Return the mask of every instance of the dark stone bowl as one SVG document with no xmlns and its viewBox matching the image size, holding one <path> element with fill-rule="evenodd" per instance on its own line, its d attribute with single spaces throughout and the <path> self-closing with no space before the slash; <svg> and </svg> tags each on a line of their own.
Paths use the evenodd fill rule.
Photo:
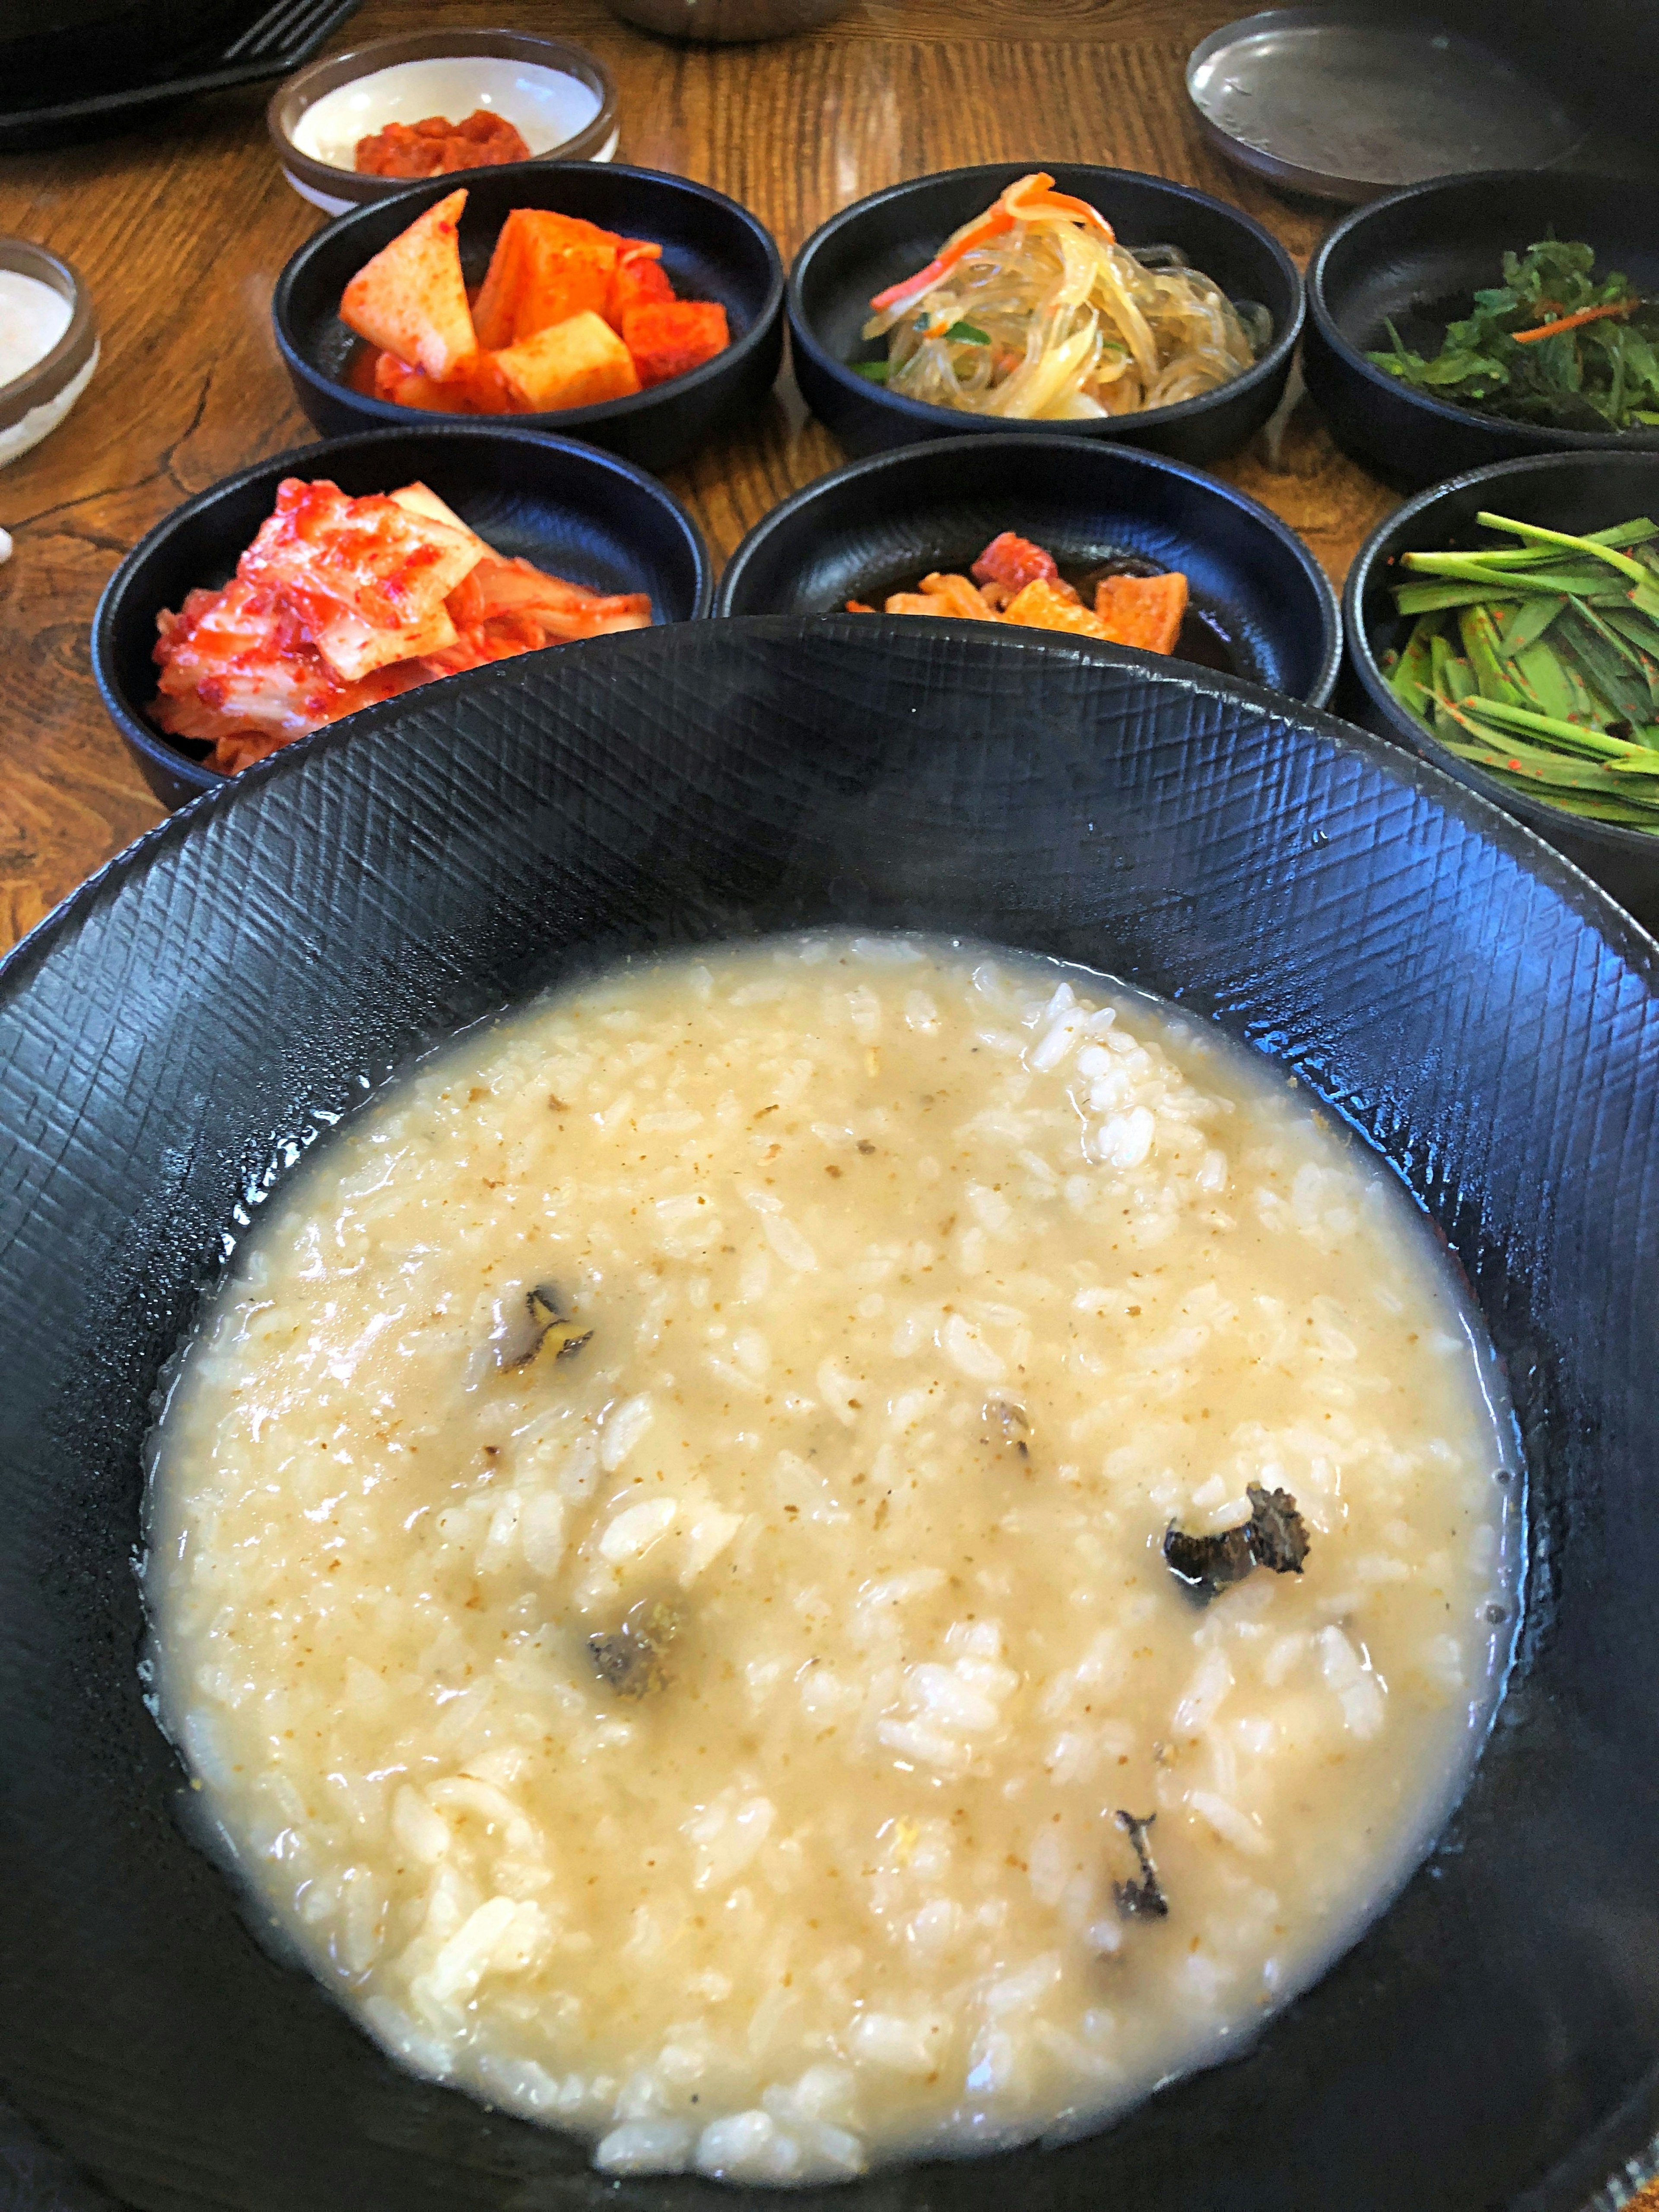
<svg viewBox="0 0 1659 2212">
<path fill-rule="evenodd" d="M 1508 815 L 1400 749 L 1249 687 L 1083 644 L 945 623 L 843 618 L 700 623 L 595 641 L 470 673 L 325 732 L 195 802 L 74 895 L 0 969 L 0 2038 L 7 2091 L 29 2121 L 137 2212 L 710 2212 L 750 2201 L 797 2212 L 1571 2212 L 1644 2172 L 1659 2116 L 1659 1703 L 1651 1662 L 1659 1451 L 1659 947 Z M 1169 996 L 1292 1073 L 1389 1164 L 1456 1254 L 1506 1368 L 1528 1469 L 1526 1608 L 1508 1698 L 1465 1796 L 1425 1863 L 1331 1970 L 1222 2066 L 1174 2082 L 1092 2139 L 747 2201 L 696 2179 L 611 2180 L 588 2172 L 582 2147 L 401 2073 L 310 1978 L 267 1952 L 178 1817 L 189 1784 L 145 1708 L 138 1673 L 140 1449 L 158 1376 L 255 1200 L 333 1115 L 453 1028 L 607 954 L 813 924 L 962 932 L 1092 964 Z"/>
<path fill-rule="evenodd" d="M 1382 658 L 1403 644 L 1413 623 L 1395 612 L 1391 586 L 1402 575 L 1395 565 L 1401 552 L 1513 545 L 1516 541 L 1475 524 L 1478 512 L 1494 512 L 1540 526 L 1580 534 L 1644 514 L 1659 520 L 1659 452 L 1557 454 L 1495 465 L 1435 487 L 1394 512 L 1368 538 L 1350 568 L 1345 589 L 1347 710 L 1365 726 L 1419 753 L 1513 815 L 1596 880 L 1648 929 L 1659 932 L 1659 836 L 1620 825 L 1587 820 L 1508 788 L 1449 750 L 1398 703 L 1382 675 Z"/>
<path fill-rule="evenodd" d="M 702 535 L 686 511 L 654 480 L 607 453 L 505 423 L 436 422 L 428 416 L 402 429 L 376 429 L 292 451 L 240 471 L 173 510 L 126 556 L 105 588 L 94 617 L 90 658 L 101 698 L 145 780 L 163 804 L 174 807 L 228 780 L 206 764 L 204 745 L 169 737 L 149 716 L 156 690 L 156 614 L 178 608 L 191 587 L 220 588 L 272 507 L 283 477 L 329 478 L 354 497 L 422 480 L 497 550 L 599 592 L 649 591 L 658 623 L 694 620 L 710 611 L 713 573 Z"/>
<path fill-rule="evenodd" d="M 848 598 L 872 605 L 935 568 L 965 569 L 999 532 L 1011 528 L 1050 550 L 1064 572 L 1082 574 L 1111 555 L 1129 555 L 1187 574 L 1195 616 L 1185 633 L 1213 665 L 1318 708 L 1328 703 L 1340 660 L 1341 631 L 1337 595 L 1308 546 L 1268 510 L 1231 486 L 1163 457 L 1104 441 L 1046 439 L 1039 443 L 1015 434 L 924 442 L 873 457 L 821 477 L 768 514 L 744 538 L 725 569 L 715 600 L 719 616 L 842 612 Z"/>
<path fill-rule="evenodd" d="M 956 169 L 900 184 L 848 207 L 811 234 L 795 259 L 789 280 L 788 312 L 793 371 L 806 402 L 852 454 L 860 456 L 926 439 L 987 434 L 1097 438 L 1149 448 L 1201 466 L 1240 449 L 1273 412 L 1283 394 L 1303 317 L 1302 281 L 1288 255 L 1266 229 L 1233 206 L 1190 188 L 1139 173 L 1073 163 L 1030 161 Z M 1173 243 L 1232 299 L 1265 306 L 1273 319 L 1273 342 L 1249 370 L 1214 391 L 1173 406 L 1085 421 L 1039 422 L 971 415 L 893 394 L 856 373 L 853 362 L 885 358 L 885 341 L 865 342 L 860 334 L 875 294 L 927 265 L 952 232 L 990 206 L 1007 185 L 1039 166 L 1054 176 L 1059 189 L 1096 205 L 1127 247 Z"/>
<path fill-rule="evenodd" d="M 1303 357 L 1307 386 L 1342 448 L 1403 489 L 1413 489 L 1504 460 L 1536 454 L 1659 448 L 1659 429 L 1576 433 L 1506 422 L 1414 390 L 1364 357 L 1389 343 L 1386 324 L 1391 319 L 1407 346 L 1429 356 L 1437 351 L 1448 323 L 1469 313 L 1474 291 L 1499 284 L 1504 250 L 1520 251 L 1549 235 L 1588 242 L 1595 249 L 1597 276 L 1621 270 L 1650 295 L 1659 291 L 1659 183 L 1550 169 L 1479 173 L 1428 183 L 1374 202 L 1341 222 L 1322 244 L 1308 270 L 1309 322 Z"/>
<path fill-rule="evenodd" d="M 716 433 L 745 419 L 767 398 L 781 358 L 784 276 L 776 246 L 758 219 L 725 194 L 682 178 L 612 163 L 532 161 L 428 179 L 339 217 L 297 251 L 279 275 L 270 306 L 276 342 L 301 407 L 324 436 L 375 428 L 451 422 L 460 418 L 406 407 L 356 391 L 345 379 L 360 342 L 338 319 L 339 301 L 350 277 L 424 210 L 463 184 L 469 196 L 460 224 L 460 254 L 469 285 L 482 282 L 501 225 L 514 208 L 551 209 L 663 246 L 662 264 L 681 298 L 714 300 L 726 307 L 732 342 L 723 352 L 697 369 L 631 396 L 585 407 L 492 418 L 595 444 L 658 474 L 673 466 Z"/>
</svg>

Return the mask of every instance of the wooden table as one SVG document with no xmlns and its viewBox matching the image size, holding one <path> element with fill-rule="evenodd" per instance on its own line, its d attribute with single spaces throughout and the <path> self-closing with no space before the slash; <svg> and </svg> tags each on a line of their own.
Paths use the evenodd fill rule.
<svg viewBox="0 0 1659 2212">
<path fill-rule="evenodd" d="M 77 882 L 161 816 L 102 710 L 89 674 L 87 629 L 98 592 L 121 555 L 167 511 L 234 470 L 313 435 L 293 400 L 270 332 L 269 297 L 280 267 L 323 220 L 283 182 L 264 132 L 261 91 L 211 97 L 126 137 L 0 161 L 0 232 L 30 236 L 70 256 L 88 283 L 103 335 L 103 362 L 64 428 L 0 476 L 0 521 L 16 539 L 0 592 L 0 951 L 28 929 Z M 870 191 L 926 171 L 1006 157 L 1090 161 L 1159 173 L 1239 200 L 1305 259 L 1323 225 L 1223 164 L 1201 139 L 1182 87 L 1184 57 L 1198 38 L 1237 9 L 1218 0 L 1047 0 L 1019 15 L 979 0 L 862 0 L 823 32 L 756 47 L 684 49 L 629 31 L 592 0 L 369 0 L 336 44 L 445 21 L 514 24 L 577 38 L 604 56 L 621 86 L 622 157 L 713 183 L 758 212 L 788 258 L 820 221 Z M 763 421 L 701 454 L 671 478 L 722 562 L 759 516 L 844 457 L 791 395 L 775 398 Z M 1334 450 L 1305 402 L 1272 470 L 1257 450 L 1223 471 L 1300 529 L 1335 580 L 1392 496 Z"/>
</svg>

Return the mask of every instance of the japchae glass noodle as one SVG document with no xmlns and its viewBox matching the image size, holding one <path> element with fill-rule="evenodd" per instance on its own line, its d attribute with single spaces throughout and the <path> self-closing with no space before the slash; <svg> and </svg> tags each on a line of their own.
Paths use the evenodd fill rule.
<svg viewBox="0 0 1659 2212">
<path fill-rule="evenodd" d="M 888 362 L 859 366 L 895 393 L 956 410 L 1006 418 L 1073 420 L 1133 413 L 1180 404 L 1227 383 L 1254 365 L 1260 339 L 1217 284 L 1170 247 L 1126 250 L 1100 213 L 1081 200 L 1054 191 L 1053 177 L 1037 172 L 1011 185 L 992 208 L 954 234 L 927 268 L 875 297 L 864 338 L 889 336 Z"/>
</svg>

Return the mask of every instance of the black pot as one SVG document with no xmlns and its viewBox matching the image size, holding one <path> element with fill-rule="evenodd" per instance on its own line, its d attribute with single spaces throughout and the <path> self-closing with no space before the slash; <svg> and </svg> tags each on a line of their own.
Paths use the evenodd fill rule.
<svg viewBox="0 0 1659 2212">
<path fill-rule="evenodd" d="M 1659 836 L 1618 825 L 1583 820 L 1508 788 L 1447 750 L 1395 701 L 1379 665 L 1383 654 L 1401 646 L 1412 623 L 1395 612 L 1390 586 L 1402 576 L 1394 567 L 1402 551 L 1449 550 L 1516 543 L 1474 523 L 1481 510 L 1577 534 L 1645 514 L 1659 520 L 1659 452 L 1550 456 L 1493 465 L 1439 485 L 1398 509 L 1367 539 L 1350 569 L 1343 597 L 1351 711 L 1366 726 L 1414 750 L 1517 817 L 1595 880 L 1650 930 L 1659 931 Z"/>
<path fill-rule="evenodd" d="M 422 480 L 497 550 L 600 592 L 649 591 L 658 623 L 692 621 L 708 613 L 714 588 L 708 552 L 696 523 L 664 489 L 642 472 L 586 447 L 514 427 L 480 422 L 434 425 L 428 417 L 423 427 L 368 432 L 295 450 L 240 471 L 177 508 L 147 534 L 118 567 L 100 597 L 91 629 L 91 666 L 103 702 L 147 783 L 166 806 L 173 807 L 228 780 L 204 763 L 205 746 L 168 736 L 149 718 L 156 690 L 156 614 L 163 608 L 177 611 L 190 589 L 222 587 L 273 507 L 277 486 L 288 476 L 329 479 L 356 497 Z"/>
<path fill-rule="evenodd" d="M 842 612 L 848 598 L 874 604 L 934 568 L 965 569 L 996 533 L 1009 527 L 1043 545 L 1066 570 L 1082 574 L 1110 556 L 1127 554 L 1188 574 L 1193 610 L 1176 651 L 1316 707 L 1328 703 L 1340 665 L 1340 620 L 1335 592 L 1304 544 L 1266 508 L 1218 481 L 1163 458 L 1107 442 L 1010 436 L 927 442 L 849 465 L 807 486 L 763 518 L 738 547 L 721 579 L 715 611 L 721 616 Z"/>
<path fill-rule="evenodd" d="M 1364 206 L 1333 229 L 1308 269 L 1309 324 L 1303 356 L 1306 382 L 1340 447 L 1395 483 L 1410 489 L 1500 461 L 1546 453 L 1626 451 L 1659 446 L 1659 431 L 1573 432 L 1504 422 L 1416 391 L 1365 358 L 1366 351 L 1388 346 L 1390 319 L 1409 347 L 1429 356 L 1437 351 L 1448 322 L 1468 315 L 1474 290 L 1498 284 L 1504 249 L 1518 252 L 1548 235 L 1588 242 L 1595 250 L 1597 275 L 1621 270 L 1648 293 L 1659 292 L 1659 183 L 1549 170 L 1481 173 L 1433 181 Z"/>
<path fill-rule="evenodd" d="M 55 94 L 64 98 L 107 87 L 132 71 L 152 71 L 246 21 L 252 11 L 243 0 L 8 0 L 0 25 L 0 85 L 41 96 Z"/>
<path fill-rule="evenodd" d="M 1304 311 L 1301 281 L 1288 255 L 1264 228 L 1238 210 L 1195 190 L 1139 173 L 1072 163 L 1014 162 L 952 170 L 896 185 L 852 205 L 811 234 L 789 275 L 788 308 L 793 371 L 807 403 L 851 453 L 858 456 L 922 440 L 977 434 L 1084 436 L 1140 446 L 1202 465 L 1237 450 L 1270 416 L 1284 392 Z M 925 266 L 950 234 L 989 207 L 1008 185 L 1039 165 L 1054 176 L 1059 189 L 1095 204 L 1127 246 L 1176 244 L 1233 300 L 1263 305 L 1273 317 L 1273 341 L 1251 369 L 1219 389 L 1180 404 L 1117 417 L 1048 422 L 979 416 L 902 398 L 856 374 L 851 363 L 884 357 L 884 342 L 870 343 L 860 337 L 873 295 Z"/>
<path fill-rule="evenodd" d="M 514 208 L 552 209 L 663 246 L 662 264 L 681 298 L 716 300 L 726 308 L 732 343 L 720 356 L 693 372 L 629 397 L 585 407 L 500 418 L 603 447 L 657 473 L 673 466 L 714 434 L 751 415 L 769 392 L 781 358 L 784 276 L 777 249 L 762 223 L 733 199 L 688 179 L 612 163 L 540 161 L 467 172 L 459 245 L 467 283 L 481 283 L 501 224 Z M 356 391 L 344 380 L 360 341 L 337 318 L 339 301 L 349 278 L 424 210 L 457 188 L 456 177 L 438 177 L 340 216 L 295 253 L 276 280 L 271 310 L 276 341 L 301 408 L 323 434 L 462 419 L 396 404 Z"/>
</svg>

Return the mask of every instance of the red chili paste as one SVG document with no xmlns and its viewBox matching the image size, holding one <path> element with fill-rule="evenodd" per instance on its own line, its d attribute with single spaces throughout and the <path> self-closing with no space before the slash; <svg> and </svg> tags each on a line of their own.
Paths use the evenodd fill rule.
<svg viewBox="0 0 1659 2212">
<path fill-rule="evenodd" d="M 516 128 L 498 114 L 480 108 L 458 124 L 441 116 L 429 117 L 410 125 L 394 122 L 358 141 L 354 165 L 357 173 L 400 179 L 415 179 L 529 159 L 531 150 Z"/>
</svg>

